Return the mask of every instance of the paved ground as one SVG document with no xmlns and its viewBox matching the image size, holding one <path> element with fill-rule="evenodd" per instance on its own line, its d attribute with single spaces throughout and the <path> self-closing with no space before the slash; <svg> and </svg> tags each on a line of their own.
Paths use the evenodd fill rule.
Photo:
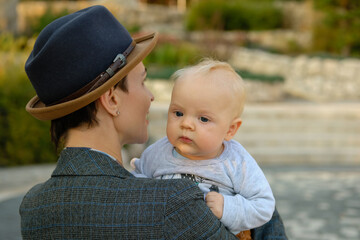
<svg viewBox="0 0 360 240">
<path fill-rule="evenodd" d="M 277 207 L 284 221 L 289 239 L 329 240 L 341 240 L 345 239 L 360 240 L 360 166 L 334 167 L 316 167 L 312 166 L 302 167 L 280 167 L 272 166 L 270 167 L 263 167 L 265 173 L 273 189 L 274 194 L 277 201 Z"/>
<path fill-rule="evenodd" d="M 50 177 L 51 173 L 54 168 L 54 165 L 39 165 L 37 166 L 31 166 L 11 168 L 0 168 L 0 240 L 16 240 L 21 239 L 20 228 L 20 217 L 18 211 L 22 198 L 26 191 L 32 187 L 35 184 L 43 181 Z"/>
<path fill-rule="evenodd" d="M 284 221 L 289 239 L 300 240 L 360 240 L 360 166 L 348 166 L 344 167 L 334 166 L 327 167 L 313 166 L 273 166 L 262 166 L 262 167 L 273 189 L 277 202 L 278 209 Z M 49 176 L 54 166 L 52 165 L 41 165 L 16 168 L 0 168 L 0 239 L 4 240 L 21 239 L 20 234 L 20 221 L 18 213 L 18 208 L 24 192 L 34 184 L 41 181 Z"/>
</svg>

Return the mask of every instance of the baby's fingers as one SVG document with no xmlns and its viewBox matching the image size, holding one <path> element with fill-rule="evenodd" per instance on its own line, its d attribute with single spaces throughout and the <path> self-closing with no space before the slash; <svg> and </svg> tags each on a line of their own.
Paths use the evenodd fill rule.
<svg viewBox="0 0 360 240">
<path fill-rule="evenodd" d="M 206 202 L 218 201 L 222 201 L 220 200 L 223 199 L 223 196 L 220 194 L 216 192 L 211 192 L 207 193 L 207 194 L 205 198 Z"/>
<path fill-rule="evenodd" d="M 208 206 L 215 216 L 221 219 L 221 218 L 223 214 L 223 209 L 224 199 L 222 195 L 218 193 L 214 192 L 211 192 L 206 195 L 206 205 Z"/>
</svg>

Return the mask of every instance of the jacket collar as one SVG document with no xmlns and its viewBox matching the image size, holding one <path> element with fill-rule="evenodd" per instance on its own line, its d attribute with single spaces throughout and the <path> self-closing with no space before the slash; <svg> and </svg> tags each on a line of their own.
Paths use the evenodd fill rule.
<svg viewBox="0 0 360 240">
<path fill-rule="evenodd" d="M 67 175 L 76 176 L 111 176 L 123 178 L 135 177 L 130 173 L 123 167 L 117 162 L 109 156 L 103 153 L 97 151 L 93 151 L 88 148 L 65 148 L 61 153 L 56 167 L 52 175 L 53 176 L 63 176 Z"/>
</svg>

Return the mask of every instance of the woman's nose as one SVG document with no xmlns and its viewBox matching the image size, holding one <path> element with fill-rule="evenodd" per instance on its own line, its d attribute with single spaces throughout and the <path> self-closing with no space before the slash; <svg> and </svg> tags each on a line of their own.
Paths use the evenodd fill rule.
<svg viewBox="0 0 360 240">
<path fill-rule="evenodd" d="M 155 98 L 151 91 L 147 88 L 146 88 L 150 97 L 151 102 L 154 101 Z"/>
</svg>

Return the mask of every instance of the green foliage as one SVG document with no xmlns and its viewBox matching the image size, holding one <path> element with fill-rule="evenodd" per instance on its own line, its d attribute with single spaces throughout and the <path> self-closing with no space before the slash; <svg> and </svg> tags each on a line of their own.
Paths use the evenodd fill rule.
<svg viewBox="0 0 360 240">
<path fill-rule="evenodd" d="M 356 0 L 349 0 L 345 1 L 337 0 L 318 0 L 313 2 L 316 9 L 322 12 L 322 20 L 317 22 L 313 34 L 314 35 L 313 50 L 316 51 L 327 52 L 333 54 L 338 54 L 344 56 L 351 56 L 360 57 L 360 1 Z"/>
<path fill-rule="evenodd" d="M 147 77 L 150 79 L 170 79 L 171 75 L 177 70 L 180 68 L 173 66 L 164 66 L 152 64 L 147 69 Z"/>
<path fill-rule="evenodd" d="M 50 141 L 49 128 L 49 122 L 42 122 L 34 118 L 25 111 L 25 105 L 35 94 L 30 82 L 27 77 L 24 70 L 24 63 L 28 54 L 12 51 L 8 52 L 0 52 L 0 130 L 0 166 L 4 166 L 28 164 L 51 162 L 56 161 L 56 153 Z"/>
<path fill-rule="evenodd" d="M 158 65 L 169 66 L 174 66 L 181 67 L 192 64 L 198 61 L 203 55 L 202 50 L 191 44 L 187 43 L 178 43 L 174 44 L 170 43 L 164 43 L 162 44 L 158 44 L 154 50 L 145 58 L 144 63 L 146 64 L 150 63 L 152 64 L 154 63 Z"/>
<path fill-rule="evenodd" d="M 284 77 L 276 75 L 269 75 L 257 74 L 244 70 L 236 69 L 236 72 L 244 79 L 251 81 L 257 81 L 269 83 L 273 83 L 284 82 Z M 149 79 L 170 79 L 171 75 L 177 70 L 179 69 L 178 67 L 170 66 L 150 65 L 152 66 L 147 69 Z"/>
<path fill-rule="evenodd" d="M 276 75 L 269 75 L 257 74 L 244 70 L 242 70 L 236 69 L 236 72 L 244 79 L 252 81 L 257 81 L 269 83 L 274 83 L 283 82 L 285 81 L 284 77 Z"/>
<path fill-rule="evenodd" d="M 200 1 L 191 6 L 186 17 L 186 28 L 191 31 L 194 30 L 263 30 L 280 28 L 282 25 L 282 20 L 283 18 L 281 10 L 275 6 L 272 0 L 260 0 L 256 1 L 248 0 L 239 1 L 233 0 L 226 1 L 220 0 L 200 0 Z"/>
<path fill-rule="evenodd" d="M 2 33 L 0 36 L 0 52 L 21 51 L 30 49 L 31 40 L 24 36 L 21 36 L 17 38 L 15 38 L 12 34 L 8 33 Z"/>
<path fill-rule="evenodd" d="M 130 34 L 135 34 L 139 32 L 140 32 L 141 28 L 141 26 L 137 24 L 133 24 L 135 25 L 124 25 L 124 26 L 128 31 Z"/>
</svg>

